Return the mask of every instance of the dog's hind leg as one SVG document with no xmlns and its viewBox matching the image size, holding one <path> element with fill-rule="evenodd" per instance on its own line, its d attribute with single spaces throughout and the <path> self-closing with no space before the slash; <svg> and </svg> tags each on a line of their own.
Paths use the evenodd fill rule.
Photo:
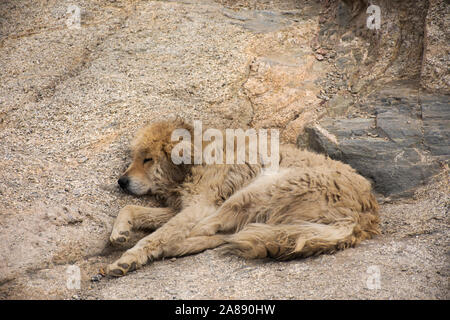
<svg viewBox="0 0 450 320">
<path fill-rule="evenodd" d="M 263 223 L 275 212 L 282 210 L 286 199 L 281 199 L 285 201 L 276 201 L 272 200 L 276 193 L 282 194 L 280 198 L 285 197 L 286 191 L 283 185 L 283 180 L 286 180 L 293 170 L 279 170 L 281 171 L 271 175 L 260 175 L 251 183 L 247 186 L 241 189 L 228 198 L 215 213 L 207 217 L 201 221 L 191 230 L 190 237 L 198 236 L 211 235 L 215 234 L 219 232 L 226 233 L 233 233 L 243 228 L 246 224 L 256 222 Z M 291 199 L 287 198 L 290 202 L 295 201 L 299 202 L 301 195 L 309 191 L 306 185 Z"/>
<path fill-rule="evenodd" d="M 355 222 L 348 221 L 337 225 L 332 225 L 304 222 L 292 225 L 274 225 L 255 223 L 250 224 L 246 226 L 239 232 L 228 237 L 226 241 L 228 243 L 223 247 L 224 252 L 238 255 L 248 259 L 269 257 L 281 260 L 285 260 L 300 257 L 306 257 L 323 253 L 331 253 L 337 250 L 356 245 L 360 240 L 353 233 Z"/>
<path fill-rule="evenodd" d="M 128 241 L 132 229 L 157 229 L 171 219 L 175 214 L 175 212 L 169 208 L 151 208 L 132 205 L 128 205 L 121 209 L 115 221 L 110 238 L 111 243 L 115 244 L 120 243 L 124 243 Z"/>
</svg>

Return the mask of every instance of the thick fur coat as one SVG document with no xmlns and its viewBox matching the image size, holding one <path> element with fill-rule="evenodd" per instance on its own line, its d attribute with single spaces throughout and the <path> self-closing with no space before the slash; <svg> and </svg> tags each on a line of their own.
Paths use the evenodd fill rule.
<svg viewBox="0 0 450 320">
<path fill-rule="evenodd" d="M 219 164 L 175 165 L 171 159 L 171 152 L 176 142 L 170 141 L 173 129 L 182 128 L 192 131 L 191 127 L 180 120 L 155 123 L 142 129 L 137 135 L 132 145 L 133 162 L 119 180 L 121 188 L 135 195 L 153 194 L 162 202 L 163 207 L 153 208 L 127 206 L 121 210 L 114 225 L 110 239 L 113 244 L 127 242 L 133 229 L 148 229 L 155 230 L 123 254 L 121 258 L 108 266 L 108 274 L 115 276 L 121 276 L 155 259 L 198 253 L 204 250 L 221 246 L 224 251 L 248 258 L 263 258 L 268 257 L 283 260 L 334 252 L 352 246 L 379 233 L 378 206 L 369 182 L 348 165 L 319 154 L 301 150 L 289 145 L 280 145 L 279 171 L 267 172 L 262 164 Z"/>
</svg>

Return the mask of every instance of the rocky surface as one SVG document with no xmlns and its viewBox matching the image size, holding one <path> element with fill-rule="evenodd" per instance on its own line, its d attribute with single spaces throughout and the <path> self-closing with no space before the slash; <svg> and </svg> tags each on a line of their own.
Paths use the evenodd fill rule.
<svg viewBox="0 0 450 320">
<path fill-rule="evenodd" d="M 448 1 L 442 0 L 430 0 L 425 23 L 424 46 L 421 75 L 421 84 L 423 88 L 433 92 L 439 92 L 449 94 L 450 82 L 450 73 L 448 67 L 450 63 L 450 50 L 449 46 L 450 40 L 450 35 L 448 31 L 450 28 L 450 6 Z"/>
<path fill-rule="evenodd" d="M 333 158 L 348 162 L 364 175 L 373 181 L 377 191 L 386 196 L 409 196 L 415 187 L 428 183 L 428 179 L 439 171 L 441 165 L 450 159 L 448 143 L 449 139 L 450 102 L 449 69 L 449 44 L 445 30 L 448 14 L 448 5 L 443 1 L 403 1 L 399 2 L 377 1 L 381 14 L 380 28 L 371 30 L 366 27 L 367 15 L 363 1 L 331 2 L 326 3 L 320 26 L 318 45 L 333 52 L 329 60 L 333 70 L 327 74 L 327 79 L 321 83 L 326 114 L 313 125 L 309 125 L 305 133 L 299 136 L 297 142 L 300 146 L 328 154 Z"/>
<path fill-rule="evenodd" d="M 328 154 L 332 158 L 340 160 L 350 164 L 362 174 L 373 181 L 377 191 L 386 196 L 410 195 L 413 189 L 428 182 L 428 179 L 440 170 L 439 160 L 447 161 L 450 157 L 450 148 L 448 142 L 450 138 L 450 101 L 449 96 L 441 95 L 420 94 L 415 83 L 391 83 L 387 88 L 369 96 L 366 101 L 369 112 L 367 117 L 356 117 L 349 119 L 339 119 L 327 118 L 322 120 L 314 126 L 307 128 L 306 133 L 299 141 L 307 140 L 306 144 L 314 151 Z"/>
<path fill-rule="evenodd" d="M 443 42 L 430 42 L 423 67 L 419 62 L 422 56 L 424 30 L 431 30 L 441 11 L 427 14 L 428 1 L 401 1 L 383 12 L 385 31 L 375 33 L 364 28 L 365 18 L 361 5 L 349 7 L 352 2 L 292 0 L 258 1 L 224 1 L 200 0 L 178 1 L 51 1 L 1 1 L 0 7 L 0 182 L 0 298 L 151 298 L 288 298 L 448 298 L 448 265 L 446 255 L 448 244 L 448 173 L 445 169 L 448 147 L 447 105 L 448 82 L 439 80 L 447 75 L 441 57 Z M 134 132 L 147 122 L 165 118 L 176 114 L 188 120 L 201 119 L 205 124 L 218 127 L 275 127 L 280 129 L 284 142 L 295 142 L 311 124 L 326 121 L 331 133 L 334 121 L 349 121 L 334 126 L 336 138 L 349 136 L 342 126 L 352 127 L 357 141 L 367 133 L 386 135 L 373 138 L 372 146 L 380 147 L 389 161 L 387 150 L 400 151 L 398 145 L 408 145 L 408 151 L 397 158 L 400 168 L 406 168 L 408 162 L 420 170 L 411 177 L 416 182 L 438 171 L 435 159 L 444 163 L 444 172 L 432 183 L 415 192 L 415 198 L 382 204 L 383 235 L 356 248 L 333 255 L 284 263 L 269 261 L 246 261 L 233 257 L 221 257 L 214 251 L 170 261 L 160 261 L 121 279 L 98 278 L 99 269 L 115 259 L 123 250 L 109 247 L 108 238 L 117 211 L 126 204 L 157 205 L 151 197 L 134 198 L 119 191 L 115 180 L 129 163 L 128 144 Z M 432 86 L 437 93 L 419 93 L 410 98 L 398 92 L 399 101 L 388 94 L 381 93 L 386 84 L 402 78 L 415 79 L 415 85 Z M 80 290 L 67 288 L 68 268 L 73 265 L 80 266 L 82 281 Z M 377 266 L 381 274 L 381 289 L 370 290 L 366 283 L 370 266 Z M 81 28 L 70 28 L 66 23 L 72 14 L 66 10 L 74 3 L 81 9 Z M 408 124 L 402 132 L 397 126 L 399 121 Z M 380 116 L 381 124 L 373 128 L 375 119 Z"/>
<path fill-rule="evenodd" d="M 122 278 L 106 278 L 97 275 L 100 268 L 120 255 L 117 249 L 101 255 L 90 256 L 77 260 L 72 264 L 52 264 L 23 274 L 2 285 L 0 293 L 2 298 L 51 299 L 258 299 L 448 299 L 448 279 L 450 272 L 447 255 L 448 245 L 448 215 L 450 191 L 447 172 L 425 188 L 419 189 L 412 199 L 382 204 L 382 235 L 355 248 L 348 249 L 334 254 L 287 262 L 277 262 L 270 260 L 248 261 L 232 256 L 222 256 L 214 249 L 197 255 L 155 262 Z M 81 289 L 67 289 L 71 266 L 78 266 L 81 271 Z M 372 278 L 379 273 L 379 287 L 374 287 Z"/>
</svg>

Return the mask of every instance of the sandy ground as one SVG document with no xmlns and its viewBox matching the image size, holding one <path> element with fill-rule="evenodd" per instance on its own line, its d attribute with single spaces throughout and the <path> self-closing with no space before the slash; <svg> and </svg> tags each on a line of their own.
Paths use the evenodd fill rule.
<svg viewBox="0 0 450 320">
<path fill-rule="evenodd" d="M 215 250 L 173 260 L 158 261 L 121 279 L 102 278 L 98 281 L 90 281 L 100 268 L 117 258 L 123 250 L 109 247 L 108 238 L 117 211 L 126 204 L 155 204 L 151 198 L 134 198 L 119 191 L 115 180 L 130 161 L 127 144 L 135 131 L 146 122 L 172 115 L 201 119 L 207 124 L 225 126 L 245 126 L 265 116 L 246 89 L 250 67 L 255 57 L 263 60 L 267 52 L 254 50 L 256 44 L 267 43 L 267 51 L 278 41 L 281 48 L 296 58 L 312 56 L 306 47 L 296 52 L 287 43 L 301 42 L 302 38 L 288 38 L 292 31 L 304 26 L 306 40 L 316 24 L 315 5 L 303 10 L 304 15 L 289 14 L 273 18 L 235 19 L 218 2 L 206 1 L 163 2 L 159 1 L 77 1 L 77 5 L 82 8 L 82 28 L 70 29 L 66 26 L 68 1 L 7 1 L 0 4 L 0 217 L 0 299 L 215 299 L 342 299 L 449 299 L 448 225 L 449 191 L 447 171 L 429 185 L 418 191 L 415 198 L 383 203 L 381 207 L 383 234 L 376 239 L 336 254 L 288 262 L 246 261 L 236 257 L 220 256 Z M 70 266 L 80 267 L 81 285 L 79 289 L 70 289 Z M 300 66 L 321 75 L 327 67 L 314 63 Z M 281 10 L 298 10 L 294 1 L 285 1 Z M 315 90 L 301 88 L 295 94 L 307 96 Z M 293 67 L 284 60 L 283 73 Z M 256 81 L 251 89 L 257 95 Z"/>
</svg>

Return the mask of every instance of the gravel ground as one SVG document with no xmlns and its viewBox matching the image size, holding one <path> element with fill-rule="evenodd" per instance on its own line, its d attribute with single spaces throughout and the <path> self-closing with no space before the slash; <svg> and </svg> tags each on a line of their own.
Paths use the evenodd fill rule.
<svg viewBox="0 0 450 320">
<path fill-rule="evenodd" d="M 246 261 L 236 257 L 221 256 L 214 250 L 174 260 L 158 261 L 121 279 L 102 278 L 92 282 L 99 269 L 118 257 L 122 251 L 108 246 L 108 236 L 118 210 L 126 204 L 155 204 L 151 198 L 134 198 L 119 191 L 115 180 L 130 161 L 127 145 L 134 132 L 145 123 L 172 115 L 202 119 L 205 124 L 223 127 L 245 127 L 257 120 L 266 121 L 280 94 L 267 95 L 257 100 L 273 79 L 275 91 L 292 68 L 303 68 L 301 73 L 314 72 L 309 81 L 321 76 L 328 66 L 322 63 L 298 64 L 295 59 L 315 57 L 301 41 L 308 41 L 317 26 L 319 7 L 312 1 L 302 1 L 301 11 L 297 1 L 278 1 L 250 6 L 244 2 L 236 10 L 245 10 L 246 20 L 214 1 L 75 1 L 81 9 L 82 28 L 70 29 L 66 26 L 68 6 L 74 1 L 48 1 L 2 1 L 0 5 L 0 212 L 0 299 L 53 299 L 304 299 L 344 298 L 357 299 L 448 299 L 448 216 L 449 198 L 448 171 L 416 193 L 416 198 L 393 202 L 385 202 L 381 207 L 383 234 L 376 239 L 336 254 L 288 262 Z M 68 289 L 68 266 L 81 268 L 81 289 Z M 261 70 L 250 70 L 254 60 L 261 66 L 275 66 L 281 75 L 267 79 Z M 294 97 L 315 95 L 317 89 L 308 87 L 287 91 Z M 313 117 L 321 112 L 312 99 L 308 116 Z M 284 53 L 283 59 L 266 58 L 271 51 Z M 256 9 L 276 12 L 269 20 Z M 373 288 L 371 280 L 379 273 L 379 288 Z M 296 38 L 291 35 L 299 30 L 305 30 Z M 256 80 L 248 82 L 254 71 Z M 288 105 L 285 114 L 292 116 Z"/>
</svg>

